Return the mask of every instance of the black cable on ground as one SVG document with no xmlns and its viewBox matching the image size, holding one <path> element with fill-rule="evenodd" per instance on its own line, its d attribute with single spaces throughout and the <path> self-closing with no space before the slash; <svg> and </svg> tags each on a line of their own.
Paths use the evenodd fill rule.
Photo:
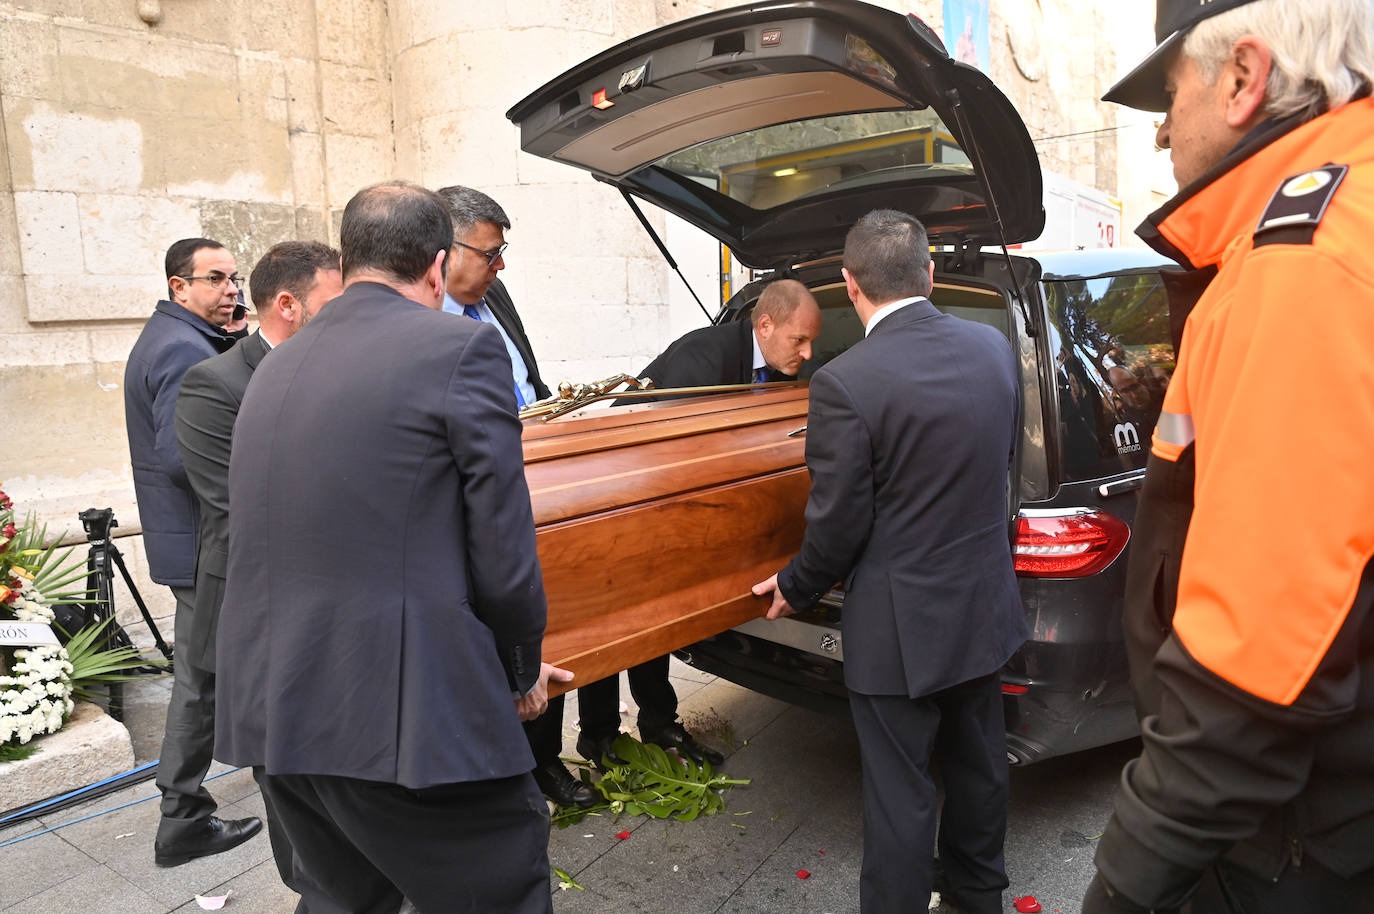
<svg viewBox="0 0 1374 914">
<path fill-rule="evenodd" d="M 155 776 L 158 761 L 153 761 L 70 792 L 49 798 L 31 806 L 8 811 L 0 817 L 0 829 L 19 824 L 46 814 L 50 814 L 80 803 L 103 797 L 114 792 L 149 780 Z"/>
</svg>

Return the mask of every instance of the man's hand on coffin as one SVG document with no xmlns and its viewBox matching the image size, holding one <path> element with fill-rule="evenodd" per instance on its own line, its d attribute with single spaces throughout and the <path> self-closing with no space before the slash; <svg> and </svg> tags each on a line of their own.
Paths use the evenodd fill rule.
<svg viewBox="0 0 1374 914">
<path fill-rule="evenodd" d="M 793 614 L 797 611 L 787 602 L 778 586 L 778 577 L 776 573 L 767 579 L 753 586 L 751 591 L 757 596 L 772 596 L 771 604 L 765 615 L 767 619 L 774 620 L 784 616 Z"/>
<path fill-rule="evenodd" d="M 550 681 L 562 683 L 572 681 L 575 675 L 572 671 L 558 668 L 546 662 L 542 662 L 539 677 L 534 687 L 515 702 L 520 721 L 531 721 L 543 714 L 548 704 L 548 685 Z"/>
</svg>

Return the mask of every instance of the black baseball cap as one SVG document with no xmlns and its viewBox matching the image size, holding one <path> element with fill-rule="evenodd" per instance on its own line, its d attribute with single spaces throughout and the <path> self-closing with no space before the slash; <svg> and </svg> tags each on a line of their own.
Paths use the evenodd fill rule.
<svg viewBox="0 0 1374 914">
<path fill-rule="evenodd" d="M 1172 58 L 1172 54 L 1181 44 L 1189 29 L 1202 20 L 1244 5 L 1253 0 L 1157 0 L 1156 24 L 1155 29 L 1157 45 L 1147 57 L 1105 93 L 1102 100 L 1145 111 L 1162 112 L 1168 109 L 1168 98 L 1164 91 L 1166 69 Z"/>
</svg>

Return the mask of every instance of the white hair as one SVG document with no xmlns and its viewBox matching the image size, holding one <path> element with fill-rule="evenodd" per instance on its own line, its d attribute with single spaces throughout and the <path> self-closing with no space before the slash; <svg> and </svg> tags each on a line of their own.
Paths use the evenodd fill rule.
<svg viewBox="0 0 1374 914">
<path fill-rule="evenodd" d="M 1305 112 L 1310 117 L 1344 104 L 1374 84 L 1374 3 L 1369 0 L 1257 0 L 1199 22 L 1185 37 L 1182 54 L 1194 61 L 1206 83 L 1214 83 L 1223 62 L 1228 58 L 1237 40 L 1246 35 L 1257 36 L 1270 50 L 1272 64 L 1266 87 L 1264 112 L 1278 118 Z"/>
</svg>

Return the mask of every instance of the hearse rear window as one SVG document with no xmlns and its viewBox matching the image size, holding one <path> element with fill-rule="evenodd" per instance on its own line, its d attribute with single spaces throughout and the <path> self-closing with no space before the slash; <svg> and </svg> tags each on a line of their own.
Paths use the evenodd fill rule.
<svg viewBox="0 0 1374 914">
<path fill-rule="evenodd" d="M 1094 479 L 1144 467 L 1166 389 L 1175 366 L 1175 353 L 1170 337 L 1166 296 L 1158 270 L 1096 278 L 1044 282 L 1050 320 L 1050 352 L 1054 354 L 1060 419 L 1061 477 L 1067 481 Z"/>
<path fill-rule="evenodd" d="M 797 200 L 863 184 L 897 182 L 973 175 L 969 160 L 933 110 L 895 111 L 835 115 L 764 127 L 709 141 L 658 160 L 653 164 L 705 185 L 755 210 L 764 210 Z"/>
</svg>

